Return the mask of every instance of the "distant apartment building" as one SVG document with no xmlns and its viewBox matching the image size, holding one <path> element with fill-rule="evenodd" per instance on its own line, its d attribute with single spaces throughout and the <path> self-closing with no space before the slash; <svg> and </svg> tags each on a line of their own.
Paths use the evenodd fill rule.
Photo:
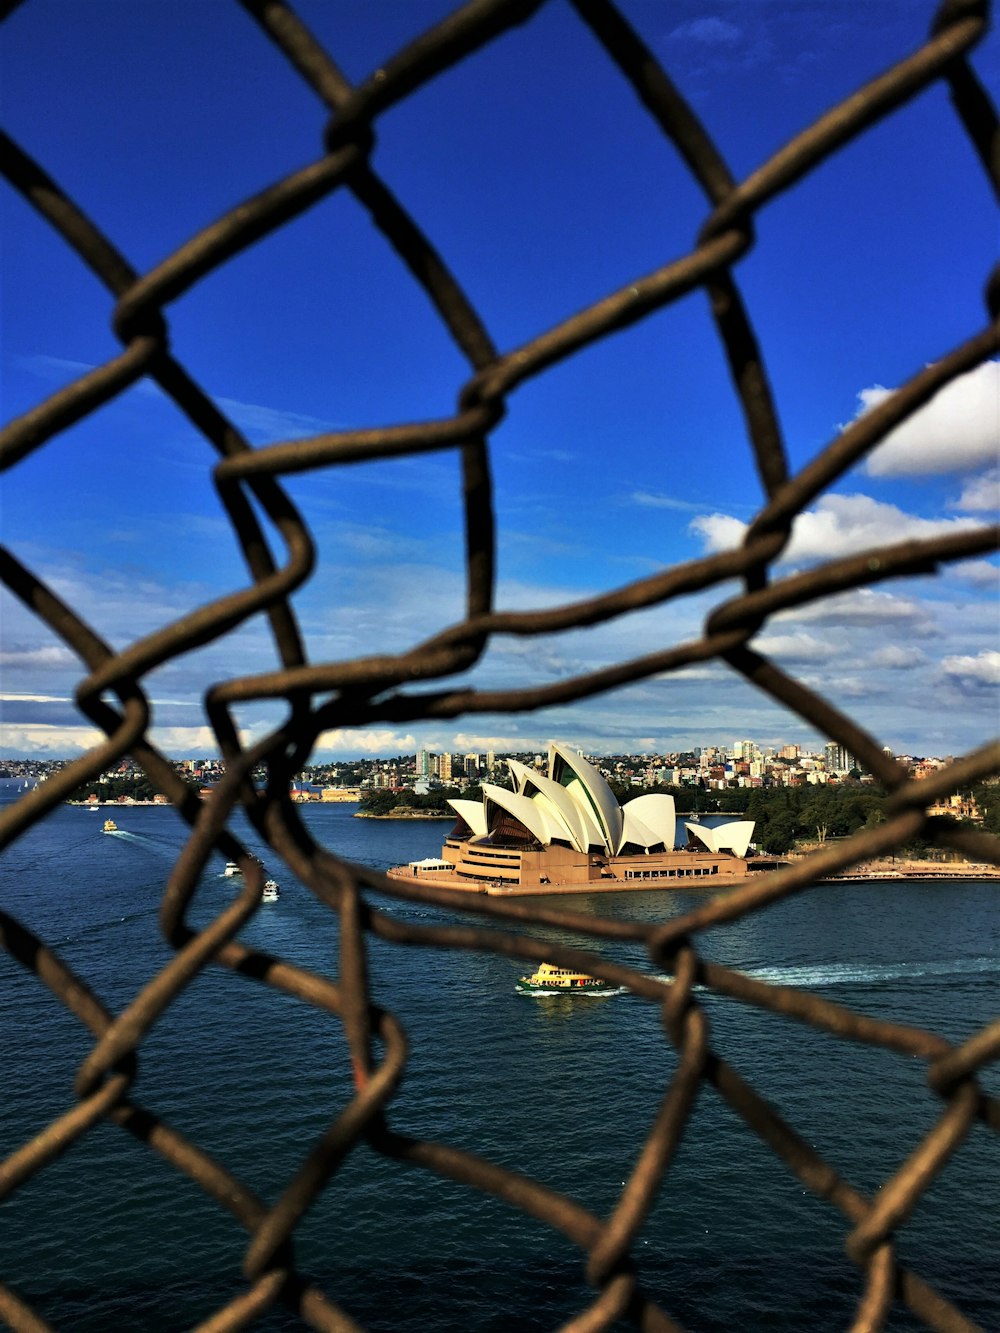
<svg viewBox="0 0 1000 1333">
<path fill-rule="evenodd" d="M 438 776 L 443 781 L 451 781 L 452 777 L 452 755 L 449 753 L 442 753 L 438 758 Z"/>
<path fill-rule="evenodd" d="M 824 748 L 825 769 L 827 773 L 849 773 L 856 765 L 855 758 L 846 748 L 836 742 L 830 742 Z"/>
</svg>

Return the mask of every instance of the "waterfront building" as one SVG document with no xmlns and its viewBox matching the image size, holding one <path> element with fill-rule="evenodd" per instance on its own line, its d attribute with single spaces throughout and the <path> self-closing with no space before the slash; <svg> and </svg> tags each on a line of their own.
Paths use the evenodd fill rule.
<svg viewBox="0 0 1000 1333">
<path fill-rule="evenodd" d="M 526 894 L 678 887 L 696 880 L 724 881 L 744 878 L 748 872 L 746 856 L 754 824 L 746 820 L 711 829 L 687 823 L 688 847 L 676 850 L 676 814 L 672 795 L 648 792 L 620 806 L 605 778 L 582 755 L 555 742 L 550 742 L 546 775 L 514 759 L 508 760 L 514 791 L 484 782 L 482 800 L 449 799 L 458 821 L 445 841 L 440 860 L 393 867 L 390 876 L 430 881 L 465 891 L 499 894 Z"/>
</svg>

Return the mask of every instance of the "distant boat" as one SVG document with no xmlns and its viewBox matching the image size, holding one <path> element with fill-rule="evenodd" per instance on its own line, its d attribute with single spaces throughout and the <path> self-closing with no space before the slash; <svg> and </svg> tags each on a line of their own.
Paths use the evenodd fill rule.
<svg viewBox="0 0 1000 1333">
<path fill-rule="evenodd" d="M 269 879 L 265 881 L 262 892 L 262 902 L 277 902 L 280 896 L 280 891 L 277 882 L 273 879 Z"/>
<path fill-rule="evenodd" d="M 227 877 L 243 876 L 243 871 L 238 862 L 231 860 L 227 860 L 222 874 Z M 256 855 L 251 855 L 250 860 L 263 870 L 263 862 Z"/>
<path fill-rule="evenodd" d="M 112 818 L 105 819 L 103 826 L 103 833 L 113 833 L 118 831 L 118 827 Z"/>
<path fill-rule="evenodd" d="M 516 984 L 517 990 L 528 993 L 541 993 L 564 992 L 574 994 L 582 994 L 607 991 L 611 988 L 606 981 L 572 969 L 558 967 L 548 963 L 541 963 L 536 971 L 529 976 L 521 977 Z"/>
</svg>

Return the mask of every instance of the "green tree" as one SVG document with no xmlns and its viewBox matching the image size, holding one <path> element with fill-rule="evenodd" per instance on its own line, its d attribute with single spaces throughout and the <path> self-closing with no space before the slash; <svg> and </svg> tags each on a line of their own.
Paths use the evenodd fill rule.
<svg viewBox="0 0 1000 1333">
<path fill-rule="evenodd" d="M 361 794 L 359 813 L 376 816 L 388 814 L 400 802 L 400 793 L 383 790 L 372 790 Z"/>
<path fill-rule="evenodd" d="M 784 810 L 770 815 L 760 834 L 755 833 L 755 840 L 767 851 L 776 855 L 783 855 L 791 850 L 797 839 L 797 827 L 793 816 Z"/>
</svg>

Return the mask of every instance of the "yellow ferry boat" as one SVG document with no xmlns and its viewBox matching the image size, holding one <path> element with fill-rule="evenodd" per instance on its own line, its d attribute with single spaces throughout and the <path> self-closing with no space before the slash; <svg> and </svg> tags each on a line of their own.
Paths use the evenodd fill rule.
<svg viewBox="0 0 1000 1333">
<path fill-rule="evenodd" d="M 572 969 L 560 967 L 547 963 L 541 963 L 536 971 L 529 976 L 521 977 L 516 984 L 517 990 L 530 993 L 564 992 L 578 994 L 606 992 L 613 988 L 606 981 Z"/>
<path fill-rule="evenodd" d="M 114 820 L 109 818 L 104 821 L 103 828 L 103 832 L 108 833 L 118 832 L 118 828 Z"/>
</svg>

